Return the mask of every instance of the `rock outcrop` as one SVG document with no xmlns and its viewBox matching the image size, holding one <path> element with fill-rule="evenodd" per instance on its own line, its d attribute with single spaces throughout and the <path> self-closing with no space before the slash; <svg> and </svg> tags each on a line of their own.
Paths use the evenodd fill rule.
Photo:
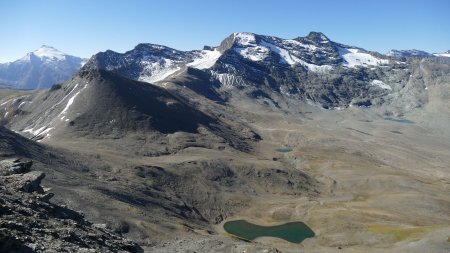
<svg viewBox="0 0 450 253">
<path fill-rule="evenodd" d="M 41 181 L 46 175 L 41 171 L 31 171 L 32 161 L 23 161 L 19 159 L 0 160 L 0 252 L 5 253 L 40 252 L 142 252 L 141 248 L 136 244 L 100 226 L 96 226 L 84 219 L 83 215 L 77 212 L 50 202 L 53 194 L 41 186 Z"/>
</svg>

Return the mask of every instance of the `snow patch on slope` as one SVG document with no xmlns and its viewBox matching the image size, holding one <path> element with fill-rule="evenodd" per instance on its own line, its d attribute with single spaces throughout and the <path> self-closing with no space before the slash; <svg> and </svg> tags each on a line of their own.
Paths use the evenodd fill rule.
<svg viewBox="0 0 450 253">
<path fill-rule="evenodd" d="M 392 90 L 391 86 L 390 86 L 379 80 L 374 80 L 370 83 L 373 85 L 375 85 L 383 89 L 390 90 Z"/>
<path fill-rule="evenodd" d="M 212 51 L 210 50 L 203 50 L 199 52 L 199 54 L 198 58 L 196 58 L 191 62 L 187 64 L 187 66 L 198 69 L 207 69 L 212 67 L 216 62 L 221 55 L 221 53 L 217 50 Z"/>
<path fill-rule="evenodd" d="M 155 62 L 146 61 L 142 62 L 145 64 L 144 70 L 141 74 L 138 79 L 140 81 L 152 83 L 155 82 L 162 80 L 173 74 L 179 70 L 180 70 L 180 67 L 176 66 L 176 65 L 172 60 L 164 58 L 160 60 Z"/>
<path fill-rule="evenodd" d="M 235 41 L 238 46 L 234 48 L 234 51 L 241 55 L 243 57 L 252 61 L 262 61 L 268 56 L 270 52 L 268 48 L 261 46 L 256 43 L 256 39 L 254 34 L 250 33 L 234 33 Z"/>
<path fill-rule="evenodd" d="M 79 91 L 72 96 L 68 101 L 65 107 L 61 112 L 59 115 L 65 114 L 71 105 L 73 104 L 74 100 L 78 95 L 81 91 L 80 89 Z"/>
<path fill-rule="evenodd" d="M 450 53 L 437 53 L 433 54 L 434 56 L 443 57 L 450 57 Z"/>
<path fill-rule="evenodd" d="M 284 40 L 280 43 L 284 46 L 283 47 L 275 45 L 271 43 L 261 40 L 258 45 L 253 34 L 245 33 L 239 33 L 235 35 L 237 43 L 242 47 L 237 47 L 233 49 L 243 57 L 252 61 L 258 62 L 263 61 L 269 56 L 271 51 L 274 52 L 280 56 L 280 63 L 289 65 L 294 66 L 300 64 L 314 72 L 322 72 L 327 71 L 333 68 L 332 66 L 328 65 L 323 65 L 321 66 L 309 63 L 297 57 L 291 53 L 293 47 L 300 47 L 304 49 L 304 50 L 313 51 L 317 50 L 317 47 L 313 45 L 306 45 L 294 40 Z M 288 49 L 284 48 L 285 45 Z"/>
<path fill-rule="evenodd" d="M 234 33 L 234 37 L 236 42 L 241 45 L 245 46 L 250 45 L 252 45 L 256 43 L 255 35 L 251 33 L 244 32 L 240 32 L 238 33 Z"/>
<path fill-rule="evenodd" d="M 261 44 L 279 55 L 280 55 L 281 59 L 282 62 L 285 63 L 292 65 L 294 65 L 301 62 L 299 60 L 297 57 L 291 55 L 288 50 L 278 47 L 270 43 L 268 43 L 264 41 L 262 41 Z"/>
<path fill-rule="evenodd" d="M 329 71 L 333 69 L 333 66 L 329 65 L 318 65 L 312 64 L 305 62 L 300 63 L 304 66 L 305 66 L 310 70 L 314 72 L 324 72 Z"/>
<path fill-rule="evenodd" d="M 218 73 L 214 71 L 211 72 L 211 73 L 213 77 L 219 81 L 222 84 L 227 87 L 240 86 L 245 86 L 245 83 L 242 77 L 226 73 Z"/>
<path fill-rule="evenodd" d="M 339 48 L 339 53 L 341 57 L 345 60 L 345 63 L 342 65 L 352 68 L 359 66 L 368 66 L 366 65 L 376 66 L 389 63 L 389 60 L 381 59 L 379 59 L 373 56 L 358 49 L 352 48 Z"/>
<path fill-rule="evenodd" d="M 220 51 L 214 50 L 193 51 L 192 55 L 184 59 L 181 58 L 171 59 L 165 57 L 152 54 L 153 55 L 144 55 L 141 60 L 139 64 L 143 66 L 143 69 L 139 76 L 138 81 L 153 83 L 163 80 L 183 69 L 187 67 L 190 67 L 198 69 L 207 69 L 212 67 L 216 62 L 221 55 Z"/>
<path fill-rule="evenodd" d="M 33 138 L 37 138 L 41 141 L 51 136 L 50 132 L 58 127 L 62 122 L 66 122 L 70 120 L 66 117 L 68 110 L 74 102 L 77 96 L 88 86 L 88 81 L 84 86 L 75 92 L 79 85 L 80 84 L 76 83 L 69 93 L 64 96 L 60 101 L 52 106 L 49 110 L 45 112 L 46 115 L 51 113 L 59 108 L 59 105 L 67 101 L 66 105 L 64 107 L 61 111 L 57 116 L 46 122 L 42 122 L 40 118 L 34 122 L 34 125 L 27 128 L 22 131 L 23 133 L 27 133 L 31 134 Z"/>
<path fill-rule="evenodd" d="M 38 129 L 31 128 L 23 130 L 22 132 L 27 133 L 31 133 L 35 139 L 37 137 L 41 139 L 45 138 L 50 137 L 49 131 L 50 132 L 53 128 L 54 127 L 50 127 L 44 126 Z"/>
<path fill-rule="evenodd" d="M 233 49 L 238 53 L 245 58 L 250 60 L 253 61 L 262 61 L 268 56 L 269 52 L 269 51 L 267 48 L 259 46 L 252 46 L 254 47 L 238 48 Z"/>
<path fill-rule="evenodd" d="M 304 66 L 310 70 L 314 72 L 321 72 L 326 71 L 332 69 L 332 66 L 327 65 L 323 65 L 321 66 L 309 63 L 293 55 L 287 50 L 283 48 L 279 47 L 267 42 L 263 41 L 262 42 L 261 44 L 265 46 L 274 52 L 280 55 L 282 63 L 286 63 L 292 66 L 297 65 L 295 64 L 300 64 Z"/>
<path fill-rule="evenodd" d="M 290 39 L 288 39 L 283 41 L 283 44 L 292 48 L 295 47 L 300 47 L 306 50 L 310 51 L 314 51 L 318 50 L 318 47 L 314 45 L 310 44 L 304 44 L 298 41 Z"/>
</svg>

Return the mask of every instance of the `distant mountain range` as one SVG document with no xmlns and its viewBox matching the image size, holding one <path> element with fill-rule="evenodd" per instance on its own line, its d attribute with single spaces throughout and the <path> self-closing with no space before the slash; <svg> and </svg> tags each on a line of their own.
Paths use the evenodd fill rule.
<svg viewBox="0 0 450 253">
<path fill-rule="evenodd" d="M 281 66 L 293 68 L 301 68 L 313 72 L 328 70 L 338 66 L 350 68 L 376 66 L 388 63 L 389 60 L 405 61 L 410 58 L 450 57 L 450 51 L 434 54 L 419 50 L 391 50 L 385 55 L 375 52 L 370 52 L 360 48 L 332 42 L 323 33 L 311 32 L 308 36 L 291 39 L 287 39 L 241 32 L 235 33 L 229 37 L 218 47 L 207 47 L 203 50 L 181 51 L 160 45 L 148 44 L 139 44 L 134 49 L 122 54 L 110 50 L 96 54 L 89 61 L 89 68 L 93 67 L 113 71 L 131 79 L 153 83 L 160 81 L 187 68 L 204 69 L 211 69 L 220 56 L 221 61 L 226 61 L 233 57 L 229 52 L 223 56 L 225 51 L 231 47 L 234 55 L 249 61 L 268 66 Z M 10 87 L 20 89 L 45 89 L 68 79 L 89 60 L 66 54 L 50 46 L 44 45 L 20 59 L 9 63 L 0 64 L 0 87 Z M 220 70 L 213 73 L 215 78 L 228 84 L 235 84 L 242 81 L 239 77 L 226 75 L 226 72 Z"/>
<path fill-rule="evenodd" d="M 178 131 L 195 132 L 198 125 L 203 125 L 218 137 L 229 131 L 210 126 L 219 124 L 198 109 L 186 105 L 186 99 L 200 101 L 205 99 L 218 103 L 232 103 L 230 97 L 245 96 L 277 109 L 292 110 L 291 101 L 311 104 L 327 109 L 339 109 L 351 106 L 378 107 L 386 115 L 398 115 L 426 105 L 429 100 L 428 89 L 448 82 L 449 57 L 440 57 L 416 50 L 392 51 L 386 55 L 335 42 L 320 32 L 311 32 L 308 36 L 289 39 L 241 32 L 232 34 L 216 47 L 206 47 L 202 50 L 182 51 L 159 45 L 140 44 L 130 51 L 123 53 L 109 51 L 97 53 L 74 75 L 63 84 L 54 86 L 48 91 L 2 101 L 0 108 L 5 111 L 0 117 L 0 121 L 25 134 L 38 139 L 75 129 L 79 132 L 98 135 L 114 133 L 113 129 L 122 129 L 120 133 L 142 129 L 152 129 L 166 134 Z M 68 56 L 50 47 L 42 48 L 7 66 L 26 66 L 35 70 L 38 78 L 45 79 L 46 72 L 38 72 L 39 67 L 59 70 L 58 65 L 72 61 L 70 72 L 76 72 L 83 63 L 83 59 Z M 18 86 L 22 88 L 43 88 L 58 81 L 54 79 L 50 82 L 35 86 Z M 64 75 L 57 75 L 62 79 L 71 77 L 68 72 Z M 246 146 L 226 137 L 237 146 Z M 195 93 L 186 96 L 187 89 Z M 165 92 L 174 89 L 178 91 Z"/>
<path fill-rule="evenodd" d="M 386 55 L 399 58 L 414 58 L 412 57 L 418 58 L 437 57 L 450 57 L 450 50 L 447 51 L 443 53 L 429 53 L 424 51 L 413 49 L 411 50 L 393 50 L 389 51 Z"/>
<path fill-rule="evenodd" d="M 407 69 L 407 59 L 416 58 L 440 58 L 446 54 L 431 54 L 416 50 L 393 50 L 386 55 L 335 42 L 320 32 L 312 32 L 305 37 L 287 39 L 244 32 L 230 34 L 218 47 L 207 47 L 203 50 L 181 51 L 160 45 L 140 44 L 133 49 L 123 54 L 111 51 L 101 52 L 93 56 L 83 68 L 84 70 L 93 69 L 101 69 L 113 72 L 130 79 L 162 85 L 166 82 L 175 80 L 186 71 L 202 79 L 207 85 L 192 85 L 190 88 L 213 99 L 219 99 L 217 94 L 228 88 L 237 87 L 250 96 L 266 98 L 276 106 L 276 102 L 271 94 L 275 92 L 284 96 L 319 104 L 325 108 L 341 107 L 354 104 L 368 106 L 385 102 L 377 99 L 381 96 L 389 94 L 406 83 L 395 69 Z"/>
<path fill-rule="evenodd" d="M 45 45 L 30 53 L 20 59 L 9 63 L 0 64 L 0 82 L 8 86 L 19 89 L 46 89 L 57 83 L 64 82 L 83 66 L 86 60 L 78 57 L 66 54 L 52 47 Z"/>
</svg>

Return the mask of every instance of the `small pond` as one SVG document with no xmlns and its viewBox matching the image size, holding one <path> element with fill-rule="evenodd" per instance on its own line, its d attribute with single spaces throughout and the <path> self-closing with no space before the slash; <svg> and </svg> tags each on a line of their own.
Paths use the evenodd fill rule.
<svg viewBox="0 0 450 253">
<path fill-rule="evenodd" d="M 395 118 L 387 117 L 383 119 L 396 122 L 401 123 L 413 124 L 414 123 L 413 121 L 401 118 Z"/>
<path fill-rule="evenodd" d="M 283 153 L 287 153 L 292 151 L 293 149 L 289 147 L 281 147 L 283 148 L 279 148 L 275 149 L 275 151 Z"/>
<path fill-rule="evenodd" d="M 299 243 L 307 238 L 314 237 L 315 233 L 305 224 L 302 222 L 291 222 L 279 225 L 271 226 L 262 226 L 250 223 L 244 220 L 236 220 L 224 223 L 224 228 L 226 232 L 233 235 L 243 239 L 251 241 L 259 237 L 275 237 L 283 239 L 289 242 L 295 243 Z"/>
</svg>

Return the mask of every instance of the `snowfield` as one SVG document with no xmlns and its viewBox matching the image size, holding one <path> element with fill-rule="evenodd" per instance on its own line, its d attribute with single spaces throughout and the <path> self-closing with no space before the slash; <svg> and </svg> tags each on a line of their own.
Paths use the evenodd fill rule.
<svg viewBox="0 0 450 253">
<path fill-rule="evenodd" d="M 339 48 L 339 53 L 341 57 L 345 60 L 345 63 L 342 65 L 352 68 L 360 66 L 368 66 L 366 65 L 376 66 L 385 64 L 389 64 L 389 60 L 381 59 L 375 57 L 358 49 L 352 48 Z"/>
<path fill-rule="evenodd" d="M 221 53 L 220 52 L 216 50 L 212 51 L 208 50 L 203 50 L 199 52 L 199 57 L 195 59 L 190 63 L 187 64 L 187 66 L 198 69 L 207 69 L 212 67 L 216 62 L 221 55 Z"/>
<path fill-rule="evenodd" d="M 391 86 L 390 86 L 379 80 L 374 80 L 370 83 L 373 85 L 375 85 L 383 89 L 390 90 L 392 90 Z"/>
<path fill-rule="evenodd" d="M 65 60 L 66 56 L 64 53 L 54 48 L 49 46 L 44 45 L 40 47 L 40 48 L 33 52 L 34 55 L 42 59 L 45 58 L 51 59 L 54 60 Z"/>
</svg>

